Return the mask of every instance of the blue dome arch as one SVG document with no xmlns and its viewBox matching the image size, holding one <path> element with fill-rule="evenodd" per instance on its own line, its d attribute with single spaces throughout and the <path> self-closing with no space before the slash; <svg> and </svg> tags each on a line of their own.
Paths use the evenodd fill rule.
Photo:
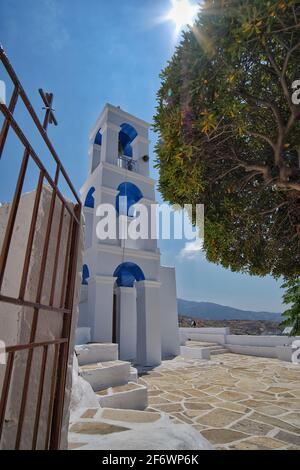
<svg viewBox="0 0 300 470">
<path fill-rule="evenodd" d="M 119 287 L 133 287 L 135 282 L 146 280 L 144 274 L 140 267 L 136 264 L 131 262 L 124 262 L 117 267 L 114 273 L 114 277 L 118 277 L 116 282 Z"/>
<path fill-rule="evenodd" d="M 125 208 L 120 207 L 120 197 L 127 197 L 127 211 L 126 215 L 132 215 L 130 210 L 132 206 L 142 199 L 143 198 L 143 194 L 139 188 L 137 186 L 130 182 L 123 182 L 117 188 L 119 192 L 116 198 L 116 209 L 118 214 L 125 215 L 126 210 L 125 209 Z"/>
<path fill-rule="evenodd" d="M 82 273 L 82 285 L 88 285 L 88 278 L 90 277 L 89 270 L 88 266 L 85 264 L 84 266 L 83 264 Z"/>
<path fill-rule="evenodd" d="M 93 210 L 94 206 L 94 199 L 93 195 L 95 191 L 95 188 L 93 187 L 91 187 L 87 194 L 84 205 L 85 207 L 92 208 Z"/>
<path fill-rule="evenodd" d="M 126 156 L 131 158 L 132 156 L 132 147 L 131 145 L 133 141 L 137 136 L 137 132 L 134 127 L 129 124 L 125 123 L 124 123 L 120 126 L 121 128 L 119 135 L 119 147 L 121 148 L 122 154 Z"/>
<path fill-rule="evenodd" d="M 102 144 L 102 135 L 100 131 L 102 130 L 100 129 L 99 129 L 95 137 L 94 144 L 99 145 L 101 146 Z"/>
</svg>

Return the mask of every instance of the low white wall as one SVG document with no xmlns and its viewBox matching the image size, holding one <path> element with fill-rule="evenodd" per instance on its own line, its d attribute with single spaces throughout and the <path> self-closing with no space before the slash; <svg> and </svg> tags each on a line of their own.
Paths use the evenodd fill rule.
<svg viewBox="0 0 300 470">
<path fill-rule="evenodd" d="M 277 356 L 276 347 L 268 346 L 257 346 L 237 345 L 227 344 L 226 346 L 229 351 L 233 353 L 245 355 L 257 356 L 260 357 L 277 358 Z"/>
<path fill-rule="evenodd" d="M 217 328 L 209 327 L 194 328 L 190 327 L 182 327 L 181 329 L 180 327 L 180 332 L 185 333 L 191 333 L 210 334 L 229 334 L 230 332 L 230 328 L 226 327 L 215 327 Z"/>
<path fill-rule="evenodd" d="M 226 339 L 226 346 L 231 352 L 240 354 L 257 356 L 262 357 L 277 358 L 284 361 L 291 362 L 292 358 L 292 351 L 291 344 L 300 337 L 274 336 L 261 336 L 239 335 L 228 335 Z"/>
<path fill-rule="evenodd" d="M 279 346 L 289 345 L 297 338 L 293 338 L 285 336 L 262 336 L 240 335 L 227 335 L 226 340 L 227 344 L 237 345 L 254 346 L 261 346 L 265 347 L 268 346 L 272 347 Z"/>
<path fill-rule="evenodd" d="M 185 345 L 186 341 L 190 340 L 197 341 L 209 342 L 221 344 L 225 344 L 226 340 L 226 334 L 229 333 L 229 328 L 180 328 L 180 343 L 183 347 Z"/>
<path fill-rule="evenodd" d="M 276 350 L 277 358 L 283 361 L 290 362 L 291 362 L 292 355 L 294 351 L 292 347 L 290 346 L 276 346 Z"/>
<path fill-rule="evenodd" d="M 300 339 L 300 337 L 277 336 L 273 335 L 272 336 L 230 335 L 230 329 L 225 327 L 226 328 L 180 328 L 180 341 L 182 346 L 184 346 L 188 340 L 217 343 L 222 344 L 231 352 L 239 354 L 250 355 L 262 357 L 278 358 L 278 359 L 291 362 L 291 346 L 294 341 Z"/>
</svg>

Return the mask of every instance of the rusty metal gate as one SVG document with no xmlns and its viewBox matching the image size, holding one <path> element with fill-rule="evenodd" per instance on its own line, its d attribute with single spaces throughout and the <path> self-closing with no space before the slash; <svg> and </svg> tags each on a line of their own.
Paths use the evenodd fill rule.
<svg viewBox="0 0 300 470">
<path fill-rule="evenodd" d="M 0 59 L 5 72 L 11 81 L 12 92 L 8 106 L 0 102 L 3 123 L 0 138 L 0 159 L 4 151 L 8 136 L 12 133 L 24 151 L 12 201 L 10 205 L 7 223 L 2 244 L 0 263 L 0 339 L 6 341 L 1 336 L 1 318 L 11 305 L 26 309 L 31 309 L 32 315 L 29 327 L 29 340 L 24 344 L 8 344 L 6 348 L 6 364 L 3 376 L 0 404 L 0 444 L 6 420 L 8 403 L 12 386 L 12 379 L 16 365 L 16 355 L 25 354 L 23 379 L 20 394 L 20 403 L 14 405 L 19 407 L 13 446 L 16 450 L 22 448 L 22 440 L 27 407 L 34 408 L 31 444 L 31 449 L 58 449 L 60 445 L 61 432 L 72 320 L 73 304 L 77 272 L 78 247 L 80 234 L 81 202 L 47 135 L 4 51 L 0 47 Z M 7 263 L 15 228 L 15 224 L 29 162 L 36 167 L 39 175 L 35 193 L 29 232 L 25 244 L 26 250 L 19 289 L 9 295 L 3 292 L 4 281 L 11 273 L 6 273 Z M 45 184 L 51 189 L 51 200 L 47 214 L 46 231 L 40 257 L 38 281 L 34 300 L 28 300 L 25 295 L 41 195 Z M 39 136 L 49 151 L 52 165 L 55 165 L 55 176 L 51 177 L 49 171 L 33 148 L 30 137 L 26 136 L 14 115 L 17 102 L 21 102 Z M 56 247 L 51 279 L 51 294 L 47 302 L 43 300 L 43 292 L 50 237 L 53 221 L 56 201 L 59 201 L 61 209 L 58 227 L 58 234 L 55 238 Z M 37 330 L 41 313 L 45 315 L 61 315 L 61 330 L 57 338 L 40 341 L 37 340 Z M 41 356 L 36 395 L 33 399 L 29 392 L 34 356 L 38 351 Z M 42 445 L 37 446 L 41 421 L 41 410 L 46 380 L 48 397 L 43 425 L 46 430 Z M 57 287 L 56 280 L 58 264 L 63 258 L 63 272 L 62 281 L 59 285 L 59 302 L 54 302 L 54 291 Z M 70 204 L 64 197 L 59 187 L 59 178 L 63 179 L 65 185 L 73 196 L 75 204 Z M 62 250 L 62 232 L 67 235 L 65 246 Z M 67 232 L 63 226 L 63 220 L 67 220 Z M 0 178 L 6 178 L 2 172 Z M 11 165 L 16 165 L 12 160 Z"/>
</svg>

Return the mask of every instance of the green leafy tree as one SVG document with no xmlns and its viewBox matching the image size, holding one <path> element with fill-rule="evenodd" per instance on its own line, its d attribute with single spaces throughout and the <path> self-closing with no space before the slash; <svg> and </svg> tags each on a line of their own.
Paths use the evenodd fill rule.
<svg viewBox="0 0 300 470">
<path fill-rule="evenodd" d="M 290 280 L 283 285 L 286 291 L 283 297 L 284 304 L 288 305 L 291 307 L 282 314 L 286 318 L 282 323 L 283 326 L 291 326 L 292 330 L 290 334 L 292 336 L 296 335 L 300 335 L 300 279 Z"/>
<path fill-rule="evenodd" d="M 233 270 L 258 275 L 272 274 L 276 277 L 297 278 L 300 268 L 300 107 L 292 101 L 293 83 L 300 78 L 300 5 L 298 1 L 226 0 L 206 0 L 200 11 L 195 25 L 185 33 L 173 57 L 161 74 L 162 83 L 159 91 L 155 127 L 160 137 L 157 147 L 157 166 L 160 171 L 160 190 L 165 200 L 174 204 L 205 203 L 205 248 L 207 259 Z"/>
</svg>

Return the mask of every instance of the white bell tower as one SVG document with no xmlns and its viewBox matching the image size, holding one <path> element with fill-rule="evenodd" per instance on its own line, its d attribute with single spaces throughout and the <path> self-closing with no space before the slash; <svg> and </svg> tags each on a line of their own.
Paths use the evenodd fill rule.
<svg viewBox="0 0 300 470">
<path fill-rule="evenodd" d="M 117 107 L 107 104 L 98 119 L 90 135 L 88 177 L 81 190 L 86 226 L 85 249 L 79 323 L 80 327 L 91 327 L 92 342 L 115 342 L 119 344 L 120 359 L 131 360 L 139 364 L 152 366 L 160 363 L 162 356 L 177 354 L 179 349 L 175 270 L 171 268 L 161 268 L 160 263 L 160 253 L 157 247 L 157 241 L 151 238 L 134 240 L 130 239 L 123 240 L 118 231 L 118 222 L 116 238 L 101 240 L 97 238 L 96 227 L 100 219 L 96 214 L 97 207 L 101 204 L 110 204 L 115 208 L 118 220 L 121 214 L 127 225 L 135 218 L 134 207 L 137 203 L 147 206 L 149 217 L 148 222 L 150 226 L 151 205 L 155 205 L 155 181 L 149 177 L 149 143 L 148 136 L 149 124 L 129 114 Z M 125 218 L 120 205 L 122 196 L 128 197 Z"/>
</svg>

